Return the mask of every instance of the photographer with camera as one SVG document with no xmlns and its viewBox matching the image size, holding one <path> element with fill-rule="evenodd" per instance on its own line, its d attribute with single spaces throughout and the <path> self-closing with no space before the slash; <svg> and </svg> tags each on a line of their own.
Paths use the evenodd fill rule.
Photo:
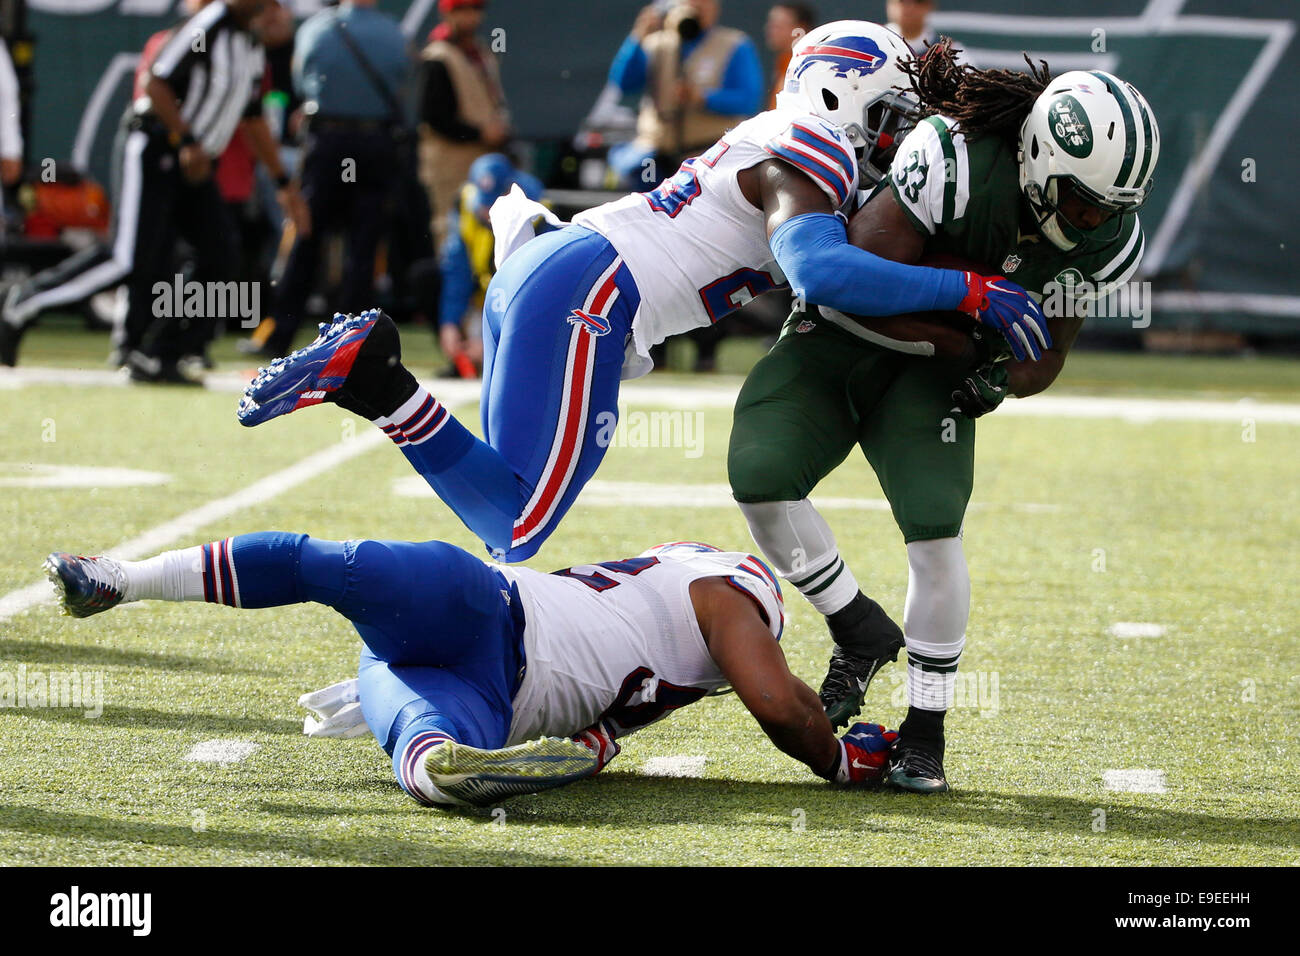
<svg viewBox="0 0 1300 956">
<path fill-rule="evenodd" d="M 742 31 L 716 24 L 720 13 L 720 0 L 671 0 L 650 5 L 640 12 L 631 32 L 618 51 L 610 70 L 610 81 L 626 95 L 642 94 L 635 139 L 610 150 L 609 162 L 625 188 L 641 191 L 651 189 L 683 160 L 707 149 L 726 131 L 759 110 L 764 90 L 764 76 L 754 44 Z"/>
</svg>

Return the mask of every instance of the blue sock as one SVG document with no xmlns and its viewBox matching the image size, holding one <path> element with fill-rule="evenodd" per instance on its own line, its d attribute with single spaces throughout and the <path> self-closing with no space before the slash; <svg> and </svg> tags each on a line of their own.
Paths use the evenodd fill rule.
<svg viewBox="0 0 1300 956">
<path fill-rule="evenodd" d="M 492 550 L 504 552 L 510 548 L 515 524 L 523 503 L 518 476 L 497 450 L 476 437 L 422 387 L 389 418 L 376 419 L 376 423 L 398 446 L 416 470 L 468 528 Z"/>
<path fill-rule="evenodd" d="M 307 535 L 281 532 L 260 532 L 234 536 L 202 546 L 200 550 L 204 600 L 244 608 L 265 608 L 299 603 L 310 599 L 302 594 L 299 578 L 300 557 Z"/>
</svg>

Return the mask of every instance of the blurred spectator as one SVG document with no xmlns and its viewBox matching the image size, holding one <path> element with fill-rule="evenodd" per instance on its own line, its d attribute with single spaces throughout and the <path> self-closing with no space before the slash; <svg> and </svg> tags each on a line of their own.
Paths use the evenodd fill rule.
<svg viewBox="0 0 1300 956">
<path fill-rule="evenodd" d="M 470 167 L 468 181 L 460 188 L 456 208 L 449 214 L 448 235 L 439 253 L 442 282 L 438 316 L 440 346 L 452 365 L 445 375 L 473 377 L 481 371 L 483 360 L 481 323 L 484 294 L 494 273 L 494 238 L 488 213 L 493 203 L 517 183 L 530 199 L 540 200 L 543 190 L 541 182 L 529 174 L 516 170 L 504 154 L 495 153 L 479 157 Z"/>
<path fill-rule="evenodd" d="M 682 160 L 706 150 L 728 129 L 757 112 L 762 102 L 764 81 L 758 55 L 752 41 L 740 30 L 718 25 L 720 0 L 682 0 L 648 6 L 639 13 L 631 32 L 615 56 L 608 78 L 626 95 L 643 94 L 635 140 L 611 148 L 609 161 L 625 188 L 646 190 L 671 173 Z"/>
<path fill-rule="evenodd" d="M 321 11 L 306 20 L 296 32 L 293 61 L 294 88 L 304 101 L 306 135 L 300 177 L 309 212 L 306 228 L 298 228 L 282 275 L 276 287 L 269 334 L 259 351 L 266 356 L 288 353 L 319 270 L 323 238 L 332 227 L 343 227 L 346 247 L 342 283 L 333 304 L 336 311 L 357 312 L 373 306 L 376 251 L 391 221 L 393 189 L 401 175 L 399 141 L 405 137 L 406 118 L 400 101 L 411 70 L 411 58 L 399 26 L 391 16 L 374 9 L 376 0 L 354 0 Z"/>
<path fill-rule="evenodd" d="M 0 37 L 0 188 L 0 224 L 0 249 L 3 249 L 4 190 L 16 185 L 22 176 L 24 148 L 20 118 L 21 114 L 20 93 L 17 77 L 4 40 Z"/>
<path fill-rule="evenodd" d="M 442 21 L 430 34 L 429 42 L 422 54 L 423 62 L 418 110 L 421 134 L 420 151 L 421 178 L 430 193 L 433 212 L 433 232 L 440 247 L 447 234 L 447 218 L 457 201 L 458 190 L 468 177 L 470 165 L 479 157 L 504 147 L 510 136 L 510 120 L 495 54 L 475 37 L 486 5 L 484 0 L 438 0 Z"/>
<path fill-rule="evenodd" d="M 767 109 L 774 109 L 776 94 L 782 89 L 786 70 L 790 61 L 793 43 L 817 24 L 816 15 L 812 7 L 804 3 L 777 3 L 770 8 L 765 25 L 765 38 L 767 47 L 775 57 Z"/>
<path fill-rule="evenodd" d="M 887 26 L 906 40 L 916 54 L 923 54 L 927 45 L 935 41 L 937 34 L 928 26 L 928 19 L 935 6 L 934 0 L 887 0 L 886 5 Z"/>
<path fill-rule="evenodd" d="M 153 291 L 156 282 L 172 280 L 175 237 L 179 231 L 196 250 L 196 281 L 227 281 L 232 268 L 235 240 L 211 170 L 241 123 L 254 151 L 278 181 L 280 203 L 297 219 L 304 214 L 301 198 L 283 173 L 275 145 L 260 111 L 264 55 L 249 26 L 264 0 L 220 0 L 205 5 L 166 38 L 151 61 L 139 96 L 132 103 L 115 146 L 115 165 L 120 171 L 112 245 L 93 245 L 56 266 L 7 289 L 0 326 L 0 362 L 14 364 L 20 332 L 44 309 L 74 303 L 126 280 L 128 297 L 123 346 L 132 381 L 194 383 L 181 364 L 183 358 L 202 353 L 214 315 L 188 316 L 173 307 L 159 309 Z M 220 73 L 229 82 L 208 84 L 206 77 Z"/>
</svg>

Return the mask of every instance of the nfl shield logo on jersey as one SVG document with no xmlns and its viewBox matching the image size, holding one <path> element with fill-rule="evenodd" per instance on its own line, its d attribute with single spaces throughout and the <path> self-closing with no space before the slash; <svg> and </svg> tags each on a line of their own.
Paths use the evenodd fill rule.
<svg viewBox="0 0 1300 956">
<path fill-rule="evenodd" d="M 1023 261 L 1019 255 L 1012 253 L 1006 257 L 1001 268 L 1004 273 L 1008 273 L 1016 271 Z"/>
<path fill-rule="evenodd" d="M 795 331 L 798 333 L 805 333 L 815 328 L 815 322 L 804 318 L 796 327 Z"/>
</svg>

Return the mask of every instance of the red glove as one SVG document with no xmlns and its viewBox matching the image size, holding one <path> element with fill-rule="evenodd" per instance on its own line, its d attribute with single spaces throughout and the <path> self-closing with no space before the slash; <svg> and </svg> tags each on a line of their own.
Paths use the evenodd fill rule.
<svg viewBox="0 0 1300 956">
<path fill-rule="evenodd" d="M 840 740 L 841 757 L 838 768 L 830 778 L 833 783 L 852 786 L 860 786 L 878 782 L 883 775 L 892 745 L 898 738 L 897 732 L 886 730 L 882 725 L 859 722 L 850 727 Z"/>
<path fill-rule="evenodd" d="M 616 756 L 621 752 L 621 747 L 617 742 L 613 733 L 603 721 L 598 723 L 574 736 L 573 740 L 588 747 L 598 757 L 598 765 L 593 774 L 599 772 Z"/>
</svg>

